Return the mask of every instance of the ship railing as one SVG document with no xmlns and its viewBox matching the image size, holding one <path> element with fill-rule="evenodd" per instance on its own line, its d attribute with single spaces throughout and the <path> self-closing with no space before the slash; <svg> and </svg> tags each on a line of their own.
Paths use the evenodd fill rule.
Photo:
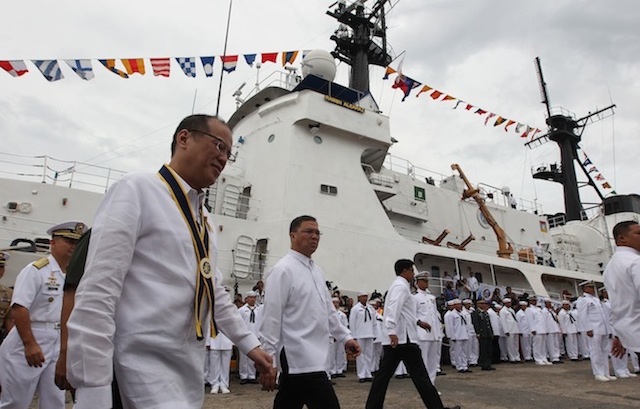
<svg viewBox="0 0 640 409">
<path fill-rule="evenodd" d="M 259 215 L 261 208 L 261 202 L 250 196 L 240 193 L 235 193 L 231 191 L 218 192 L 218 182 L 217 182 L 205 190 L 205 205 L 210 212 L 215 214 L 219 214 L 239 219 L 255 221 L 259 220 Z"/>
<path fill-rule="evenodd" d="M 391 154 L 387 154 L 384 163 L 384 167 L 391 171 L 408 175 L 415 179 L 424 181 L 428 184 L 434 185 L 448 177 L 447 175 L 416 166 L 408 160 L 403 158 L 398 157 Z"/>
<path fill-rule="evenodd" d="M 10 154 L 0 152 L 0 174 L 4 174 L 19 180 L 38 182 L 97 192 L 105 192 L 111 185 L 122 177 L 126 172 L 102 166 L 81 162 L 56 159 L 47 155 L 41 156 L 29 156 Z"/>
<path fill-rule="evenodd" d="M 273 87 L 282 88 L 291 91 L 299 84 L 302 78 L 296 71 L 291 70 L 283 71 L 277 70 L 272 72 L 262 79 L 257 78 L 254 86 L 247 94 L 244 98 L 240 98 L 241 94 L 241 90 L 235 91 L 240 93 L 237 95 L 236 102 L 241 105 L 242 103 L 258 93 L 264 88 Z M 258 67 L 257 72 L 257 76 L 259 76 L 260 70 Z"/>
<path fill-rule="evenodd" d="M 485 183 L 479 182 L 477 187 L 487 203 L 493 203 L 505 207 L 510 207 L 509 199 L 510 191 L 504 188 L 499 188 Z M 542 206 L 535 201 L 515 197 L 517 204 L 517 209 L 526 212 L 536 214 L 542 214 Z"/>
<path fill-rule="evenodd" d="M 550 108 L 550 112 L 551 116 L 555 116 L 560 115 L 576 120 L 576 114 L 573 112 L 561 106 L 554 106 Z"/>
<path fill-rule="evenodd" d="M 598 217 L 602 215 L 602 206 L 599 204 L 595 204 L 591 206 L 586 208 L 581 211 L 581 218 L 584 222 L 584 220 L 590 220 Z M 547 216 L 550 228 L 562 226 L 567 223 L 566 216 L 563 212 L 552 216 Z"/>
</svg>

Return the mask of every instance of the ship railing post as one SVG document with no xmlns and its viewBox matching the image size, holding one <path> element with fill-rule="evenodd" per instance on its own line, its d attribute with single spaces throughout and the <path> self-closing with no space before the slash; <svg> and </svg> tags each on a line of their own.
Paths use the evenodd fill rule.
<svg viewBox="0 0 640 409">
<path fill-rule="evenodd" d="M 74 178 L 77 163 L 78 162 L 74 161 L 72 167 L 70 168 L 70 172 L 69 189 L 70 187 L 71 189 Z"/>
<path fill-rule="evenodd" d="M 46 183 L 47 162 L 47 160 L 48 156 L 46 154 L 43 158 L 44 162 L 43 166 L 42 183 Z"/>
<path fill-rule="evenodd" d="M 107 171 L 106 183 L 105 188 L 105 194 L 108 189 L 110 181 L 111 172 L 111 168 L 108 168 Z"/>
</svg>

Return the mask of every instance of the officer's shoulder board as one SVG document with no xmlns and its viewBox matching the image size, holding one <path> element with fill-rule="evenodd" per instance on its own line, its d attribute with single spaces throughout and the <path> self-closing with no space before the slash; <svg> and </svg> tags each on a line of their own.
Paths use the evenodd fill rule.
<svg viewBox="0 0 640 409">
<path fill-rule="evenodd" d="M 41 269 L 49 264 L 49 259 L 46 257 L 44 257 L 40 259 L 34 262 L 33 261 L 33 266 L 37 268 L 37 269 Z"/>
</svg>

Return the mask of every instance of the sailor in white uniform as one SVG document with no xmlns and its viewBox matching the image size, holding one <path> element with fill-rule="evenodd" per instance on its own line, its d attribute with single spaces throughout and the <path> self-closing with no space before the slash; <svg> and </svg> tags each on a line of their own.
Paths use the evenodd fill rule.
<svg viewBox="0 0 640 409">
<path fill-rule="evenodd" d="M 460 373 L 471 372 L 468 368 L 467 353 L 467 347 L 469 340 L 469 333 L 467 327 L 467 319 L 462 313 L 462 304 L 459 299 L 455 299 L 448 302 L 455 309 L 448 311 L 445 315 L 445 331 L 450 342 L 452 363 Z"/>
<path fill-rule="evenodd" d="M 423 361 L 432 384 L 435 385 L 436 376 L 439 365 L 439 358 L 438 349 L 439 349 L 442 329 L 440 323 L 436 302 L 436 298 L 429 291 L 429 274 L 426 272 L 420 272 L 415 277 L 415 282 L 418 289 L 414 295 L 417 305 L 417 319 L 427 324 L 425 328 L 419 328 L 417 333 L 419 346 L 422 354 Z"/>
<path fill-rule="evenodd" d="M 526 310 L 527 317 L 533 338 L 533 355 L 536 365 L 552 365 L 547 358 L 546 341 L 547 331 L 544 319 L 542 315 L 542 309 L 537 304 L 537 296 L 534 295 L 529 298 L 529 306 Z"/>
<path fill-rule="evenodd" d="M 332 378 L 341 377 L 345 377 L 344 372 L 346 371 L 347 363 L 346 353 L 344 343 L 336 340 L 331 336 L 331 343 L 332 347 L 329 352 L 328 365 L 328 371 Z M 348 328 L 348 317 L 344 312 L 340 310 L 339 305 L 340 300 L 335 296 L 332 300 L 334 306 L 340 318 L 340 323 L 346 328 Z"/>
<path fill-rule="evenodd" d="M 578 361 L 578 344 L 577 335 L 578 331 L 577 324 L 577 320 L 575 316 L 575 312 L 571 309 L 571 302 L 567 300 L 562 300 L 562 308 L 558 314 L 560 325 L 564 338 L 567 355 L 571 361 Z"/>
<path fill-rule="evenodd" d="M 533 361 L 532 352 L 532 334 L 526 312 L 525 312 L 528 308 L 528 301 L 519 301 L 520 308 L 516 314 L 516 317 L 518 322 L 518 326 L 521 332 L 521 338 L 520 345 L 522 352 L 522 359 L 527 362 Z"/>
<path fill-rule="evenodd" d="M 614 328 L 610 326 L 613 335 L 609 338 L 608 345 L 609 357 L 616 377 L 621 378 L 626 378 L 637 377 L 636 373 L 631 373 L 628 368 L 629 360 L 627 352 L 620 357 L 616 357 L 612 352 L 614 348 L 613 341 L 617 335 Z M 600 289 L 601 296 L 601 300 L 607 323 L 611 323 L 611 307 L 607 290 L 604 287 Z"/>
<path fill-rule="evenodd" d="M 576 301 L 579 319 L 583 326 L 586 334 L 589 339 L 590 362 L 595 379 L 599 381 L 608 381 L 617 379 L 618 378 L 610 376 L 609 368 L 608 355 L 609 338 L 611 334 L 611 329 L 607 321 L 602 303 L 595 295 L 595 283 L 591 281 L 581 283 L 583 290 L 583 295 Z"/>
<path fill-rule="evenodd" d="M 55 367 L 59 354 L 60 344 L 60 320 L 64 280 L 67 266 L 77 243 L 86 227 L 83 223 L 74 221 L 60 224 L 49 229 L 48 232 L 52 237 L 50 244 L 51 254 L 28 265 L 20 272 L 16 280 L 13 296 L 11 311 L 15 324 L 0 348 L 0 382 L 2 389 L 0 408 L 23 409 L 28 408 L 36 391 L 40 397 L 39 409 L 63 409 L 65 405 L 65 392 L 57 388 L 54 382 Z"/>
<path fill-rule="evenodd" d="M 545 324 L 547 331 L 547 338 L 546 342 L 549 359 L 552 363 L 562 363 L 560 360 L 560 343 L 561 331 L 558 317 L 553 308 L 551 300 L 544 299 L 545 307 L 543 310 L 543 316 L 545 320 Z"/>
<path fill-rule="evenodd" d="M 246 326 L 254 335 L 258 336 L 258 332 L 261 316 L 261 306 L 257 304 L 257 292 L 253 291 L 246 292 L 246 303 L 241 307 L 238 310 Z M 239 361 L 240 384 L 253 383 L 259 383 L 256 379 L 256 371 L 252 360 L 249 359 L 248 356 L 240 352 Z"/>
<path fill-rule="evenodd" d="M 501 361 L 508 361 L 507 344 L 507 338 L 502 326 L 499 313 L 503 309 L 502 305 L 494 302 L 492 308 L 488 309 L 487 313 L 489 315 L 492 328 L 494 335 L 498 337 L 498 341 L 499 355 Z"/>
<path fill-rule="evenodd" d="M 504 306 L 500 311 L 500 319 L 505 336 L 506 336 L 508 357 L 510 362 L 518 362 L 521 360 L 519 351 L 520 331 L 517 320 L 516 314 L 512 307 L 512 300 L 509 298 L 504 298 L 503 301 Z"/>
<path fill-rule="evenodd" d="M 479 352 L 479 343 L 471 318 L 471 314 L 474 310 L 473 304 L 470 299 L 465 299 L 461 302 L 463 303 L 463 308 L 461 312 L 465 317 L 467 328 L 469 334 L 469 338 L 467 346 L 467 358 L 469 366 L 475 366 L 478 364 Z"/>
<path fill-rule="evenodd" d="M 373 379 L 372 373 L 373 363 L 373 341 L 375 337 L 376 315 L 376 311 L 367 303 L 368 294 L 362 290 L 358 295 L 358 303 L 351 308 L 349 319 L 349 326 L 351 334 L 361 347 L 361 353 L 356 359 L 356 366 L 359 382 L 367 382 Z"/>
<path fill-rule="evenodd" d="M 211 337 L 207 338 L 206 347 L 208 352 L 207 357 L 209 364 L 209 368 L 207 381 L 211 386 L 210 394 L 227 394 L 231 392 L 229 388 L 230 370 L 230 364 L 232 355 L 233 343 L 222 332 L 218 332 L 215 338 Z"/>
</svg>

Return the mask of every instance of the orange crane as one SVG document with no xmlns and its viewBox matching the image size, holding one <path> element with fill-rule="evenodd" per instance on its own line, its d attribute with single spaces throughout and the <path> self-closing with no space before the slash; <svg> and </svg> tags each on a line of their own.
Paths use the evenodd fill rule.
<svg viewBox="0 0 640 409">
<path fill-rule="evenodd" d="M 468 188 L 463 191 L 462 199 L 473 198 L 477 203 L 482 214 L 495 233 L 498 243 L 499 248 L 496 254 L 501 258 L 510 258 L 514 251 L 507 239 L 504 231 L 498 224 L 491 214 L 483 198 L 480 196 L 478 188 L 474 188 L 458 164 L 452 164 L 451 166 L 452 170 L 457 170 Z"/>
</svg>

